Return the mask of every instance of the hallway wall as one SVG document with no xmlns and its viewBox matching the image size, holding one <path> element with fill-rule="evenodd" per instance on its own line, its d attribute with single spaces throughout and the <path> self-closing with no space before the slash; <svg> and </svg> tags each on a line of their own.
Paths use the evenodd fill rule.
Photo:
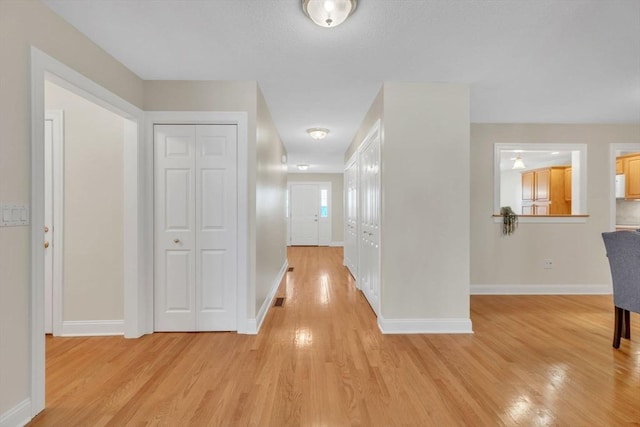
<svg viewBox="0 0 640 427">
<path fill-rule="evenodd" d="M 79 32 L 39 1 L 1 0 L 0 6 L 0 122 L 0 201 L 7 202 L 30 204 L 31 175 L 30 158 L 30 46 L 35 46 L 133 104 L 141 108 L 143 93 L 142 81 L 134 74 Z M 29 351 L 30 343 L 29 255 L 30 257 L 29 227 L 2 227 L 0 231 L 0 415 L 29 399 L 30 387 Z"/>
<path fill-rule="evenodd" d="M 385 83 L 371 106 L 345 155 L 345 162 L 356 151 L 376 120 L 381 119 L 381 125 L 381 313 L 378 320 L 382 330 L 424 332 L 471 332 L 469 300 L 469 200 L 470 194 L 469 155 L 469 89 L 466 85 L 445 84 Z M 455 159 L 456 168 L 443 159 Z"/>
</svg>

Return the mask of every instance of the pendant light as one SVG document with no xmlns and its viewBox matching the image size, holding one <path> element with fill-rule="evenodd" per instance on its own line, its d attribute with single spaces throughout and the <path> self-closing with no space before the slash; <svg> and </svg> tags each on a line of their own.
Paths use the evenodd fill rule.
<svg viewBox="0 0 640 427">
<path fill-rule="evenodd" d="M 525 165 L 523 161 L 520 156 L 519 154 L 515 159 L 512 169 L 525 169 Z"/>
</svg>

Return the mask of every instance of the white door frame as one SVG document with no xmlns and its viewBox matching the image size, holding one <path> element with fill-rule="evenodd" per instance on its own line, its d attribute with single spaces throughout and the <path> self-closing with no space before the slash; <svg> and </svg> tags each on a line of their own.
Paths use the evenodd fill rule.
<svg viewBox="0 0 640 427">
<path fill-rule="evenodd" d="M 147 191 L 144 203 L 149 218 L 153 218 L 154 202 L 153 196 L 154 192 L 153 129 L 154 124 L 236 124 L 238 133 L 237 172 L 237 287 L 236 302 L 237 306 L 236 315 L 237 333 L 255 333 L 255 319 L 248 319 L 248 302 L 255 300 L 249 293 L 248 285 L 249 269 L 248 236 L 248 117 L 246 112 L 190 111 L 158 111 L 156 112 L 146 112 L 146 140 L 144 157 L 147 165 L 145 178 Z M 150 280 L 146 290 L 145 297 L 148 308 L 146 321 L 153 331 L 154 281 Z M 154 246 L 154 225 L 152 220 L 146 222 L 147 232 L 150 239 L 148 244 L 152 254 Z M 148 276 L 153 278 L 154 260 L 149 263 Z"/>
<path fill-rule="evenodd" d="M 610 161 L 609 159 L 610 166 L 609 178 L 610 192 L 610 231 L 615 231 L 616 219 L 616 201 L 615 186 L 616 164 L 616 155 L 617 151 L 640 151 L 640 143 L 610 143 Z"/>
<path fill-rule="evenodd" d="M 57 336 L 62 335 L 63 311 L 63 283 L 64 224 L 64 210 L 62 201 L 64 200 L 64 114 L 62 110 L 46 110 L 45 119 L 52 122 L 52 131 L 53 135 L 50 161 L 52 170 L 51 174 L 52 186 L 53 222 L 49 225 L 52 238 L 49 238 L 51 245 L 53 269 L 51 302 L 52 322 L 52 335 Z"/>
<path fill-rule="evenodd" d="M 124 213 L 123 220 L 124 254 L 124 327 L 125 337 L 138 337 L 147 332 L 141 320 L 146 308 L 146 302 L 140 298 L 145 281 L 145 257 L 149 250 L 145 246 L 144 232 L 145 214 L 139 203 L 139 194 L 144 194 L 141 177 L 144 166 L 138 153 L 143 139 L 143 128 L 144 116 L 142 110 L 31 45 L 30 79 L 31 83 L 31 168 L 30 267 L 30 347 L 29 352 L 31 413 L 33 417 L 43 410 L 45 405 L 45 344 L 44 321 L 44 249 L 42 240 L 44 223 L 44 124 L 45 117 L 44 94 L 44 82 L 48 80 L 89 100 L 124 118 L 125 127 L 124 138 Z"/>
</svg>

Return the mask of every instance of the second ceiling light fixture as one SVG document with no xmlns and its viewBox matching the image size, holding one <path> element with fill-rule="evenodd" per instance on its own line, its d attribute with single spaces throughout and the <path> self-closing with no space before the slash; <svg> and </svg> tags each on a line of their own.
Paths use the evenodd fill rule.
<svg viewBox="0 0 640 427">
<path fill-rule="evenodd" d="M 329 133 L 329 129 L 316 127 L 317 128 L 313 128 L 307 129 L 307 133 L 314 139 L 316 140 L 320 140 L 326 137 L 327 134 Z"/>
</svg>

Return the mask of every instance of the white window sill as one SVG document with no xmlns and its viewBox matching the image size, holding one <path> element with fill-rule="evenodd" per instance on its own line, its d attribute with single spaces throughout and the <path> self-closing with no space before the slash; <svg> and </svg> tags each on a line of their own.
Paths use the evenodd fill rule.
<svg viewBox="0 0 640 427">
<path fill-rule="evenodd" d="M 581 223 L 586 223 L 589 215 L 537 215 L 518 215 L 518 224 L 539 223 L 543 224 L 546 223 L 574 223 L 572 224 Z M 501 215 L 493 215 L 494 223 L 502 223 L 503 219 Z"/>
</svg>

